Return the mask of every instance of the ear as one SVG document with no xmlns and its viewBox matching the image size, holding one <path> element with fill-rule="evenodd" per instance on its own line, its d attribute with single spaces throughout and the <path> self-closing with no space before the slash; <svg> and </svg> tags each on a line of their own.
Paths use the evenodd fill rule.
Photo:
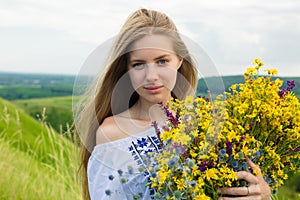
<svg viewBox="0 0 300 200">
<path fill-rule="evenodd" d="M 179 63 L 177 69 L 178 70 L 181 66 L 183 62 L 183 58 L 179 56 L 178 55 Z"/>
</svg>

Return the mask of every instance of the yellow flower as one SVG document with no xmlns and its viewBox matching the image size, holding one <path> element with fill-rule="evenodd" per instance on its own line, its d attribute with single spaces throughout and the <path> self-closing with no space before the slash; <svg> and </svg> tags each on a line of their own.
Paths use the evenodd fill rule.
<svg viewBox="0 0 300 200">
<path fill-rule="evenodd" d="M 169 172 L 171 171 L 167 171 L 164 169 L 162 169 L 158 171 L 159 185 L 161 185 L 167 178 L 168 176 L 169 178 Z"/>
<path fill-rule="evenodd" d="M 196 158 L 198 155 L 194 150 L 190 150 L 190 155 L 193 157 L 191 158 Z"/>
<path fill-rule="evenodd" d="M 253 60 L 252 64 L 256 64 L 260 66 L 263 66 L 265 64 L 259 59 L 261 58 L 257 58 Z"/>
<path fill-rule="evenodd" d="M 192 168 L 192 175 L 195 176 L 196 176 L 200 174 L 200 171 L 197 166 L 198 165 L 194 165 Z"/>
<path fill-rule="evenodd" d="M 268 68 L 264 70 L 266 72 L 270 75 L 277 75 L 278 73 L 277 69 L 274 69 Z"/>
<path fill-rule="evenodd" d="M 204 194 L 199 194 L 195 196 L 194 199 L 197 200 L 210 200 L 212 199 Z"/>
<path fill-rule="evenodd" d="M 173 140 L 178 143 L 184 145 L 186 145 L 190 143 L 191 137 L 188 135 L 184 133 L 180 134 L 182 133 L 177 132 L 174 137 Z"/>
<path fill-rule="evenodd" d="M 187 96 L 185 99 L 184 103 L 185 107 L 190 107 L 188 106 L 193 105 L 194 99 L 194 97 L 192 96 Z"/>
<path fill-rule="evenodd" d="M 153 188 L 157 186 L 156 178 L 150 177 L 151 184 L 151 188 L 152 186 Z"/>
<path fill-rule="evenodd" d="M 161 135 L 161 139 L 164 141 L 171 140 L 173 137 L 173 132 L 171 131 L 164 131 Z"/>
<path fill-rule="evenodd" d="M 257 58 L 253 60 L 252 63 L 253 64 L 258 64 L 260 62 L 260 58 Z"/>
<path fill-rule="evenodd" d="M 246 74 L 253 75 L 257 74 L 257 69 L 255 68 L 247 68 Z"/>
<path fill-rule="evenodd" d="M 227 140 L 228 138 L 229 142 L 232 142 L 234 140 L 239 140 L 238 136 L 236 135 L 235 131 L 230 131 L 228 134 Z"/>
<path fill-rule="evenodd" d="M 210 168 L 212 169 L 207 169 L 205 172 L 205 176 L 209 182 L 212 178 L 213 179 L 217 180 L 219 178 L 218 175 L 218 170 L 215 168 Z"/>
<path fill-rule="evenodd" d="M 229 179 L 228 178 L 225 182 L 226 186 L 227 186 L 231 187 L 232 185 L 232 181 Z"/>
<path fill-rule="evenodd" d="M 241 150 L 245 156 L 248 156 L 248 152 L 249 154 L 248 150 L 249 151 L 247 146 L 243 146 Z"/>
<path fill-rule="evenodd" d="M 199 133 L 198 129 L 196 130 L 192 130 L 190 133 L 191 136 L 196 137 L 198 136 L 198 131 Z"/>
<path fill-rule="evenodd" d="M 180 179 L 178 179 L 174 182 L 177 184 L 177 188 L 180 190 L 182 190 L 186 188 L 186 184 L 185 184 L 184 180 Z"/>
<path fill-rule="evenodd" d="M 283 81 L 277 78 L 275 81 L 275 85 L 278 87 L 281 87 L 283 83 Z"/>
</svg>

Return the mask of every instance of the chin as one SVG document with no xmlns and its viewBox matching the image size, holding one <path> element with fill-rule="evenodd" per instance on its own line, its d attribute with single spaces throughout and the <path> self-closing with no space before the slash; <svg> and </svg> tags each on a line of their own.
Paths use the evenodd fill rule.
<svg viewBox="0 0 300 200">
<path fill-rule="evenodd" d="M 163 95 L 165 96 L 155 97 L 150 97 L 145 99 L 155 104 L 168 101 L 170 99 L 165 97 L 168 95 Z"/>
</svg>

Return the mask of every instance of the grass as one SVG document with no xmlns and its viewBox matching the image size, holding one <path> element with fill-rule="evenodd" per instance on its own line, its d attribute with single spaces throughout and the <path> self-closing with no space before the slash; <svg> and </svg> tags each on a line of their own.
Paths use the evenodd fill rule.
<svg viewBox="0 0 300 200">
<path fill-rule="evenodd" d="M 278 199 L 284 200 L 295 199 L 300 199 L 300 173 L 292 175 L 290 175 L 288 180 L 283 186 L 279 188 Z"/>
<path fill-rule="evenodd" d="M 61 166 L 54 167 L 40 162 L 28 153 L 20 151 L 14 148 L 6 141 L 0 140 L 0 149 L 1 153 L 0 158 L 2 162 L 0 166 L 1 175 L 0 184 L 0 199 L 71 199 L 80 199 L 80 194 L 77 186 L 73 187 L 74 181 L 72 177 L 67 177 L 68 175 L 62 170 L 71 170 L 69 169 L 65 169 Z"/>
<path fill-rule="evenodd" d="M 1 162 L 0 169 L 0 199 L 68 199 L 81 200 L 80 179 L 77 179 L 77 171 L 79 164 L 79 151 L 78 147 L 61 135 L 55 132 L 52 128 L 48 127 L 45 123 L 36 121 L 22 111 L 17 109 L 9 102 L 0 99 L 0 133 L 0 158 Z M 65 134 L 71 134 L 70 132 Z"/>
<path fill-rule="evenodd" d="M 18 106 L 22 109 L 32 117 L 36 119 L 37 119 L 41 118 L 43 110 L 46 109 L 46 113 L 47 115 L 45 121 L 51 125 L 56 131 L 62 133 L 67 131 L 68 129 L 68 125 L 66 124 L 72 124 L 73 120 L 72 109 L 72 96 L 67 96 L 63 97 L 43 98 L 33 99 L 19 100 L 11 101 L 16 105 Z"/>
</svg>

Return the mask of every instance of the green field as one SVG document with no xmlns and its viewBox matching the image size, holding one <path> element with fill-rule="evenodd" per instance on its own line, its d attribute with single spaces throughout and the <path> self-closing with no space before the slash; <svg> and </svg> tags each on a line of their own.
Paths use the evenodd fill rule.
<svg viewBox="0 0 300 200">
<path fill-rule="evenodd" d="M 77 176 L 77 172 L 79 164 L 79 149 L 71 142 L 61 135 L 56 133 L 53 129 L 49 128 L 45 123 L 36 121 L 21 110 L 19 110 L 12 104 L 4 100 L 0 99 L 0 108 L 1 112 L 0 117 L 0 157 L 1 161 L 0 170 L 0 199 L 77 199 L 81 199 L 80 182 Z"/>
<path fill-rule="evenodd" d="M 43 98 L 33 99 L 18 100 L 12 101 L 12 102 L 22 109 L 33 118 L 38 119 L 42 118 L 43 112 L 44 111 L 45 113 L 45 117 L 47 118 L 43 119 L 52 126 L 57 132 L 62 133 L 66 132 L 73 122 L 72 105 L 72 96 L 66 96 L 64 97 Z"/>
<path fill-rule="evenodd" d="M 20 99 L 41 98 L 46 97 L 50 97 L 65 96 L 72 95 L 73 86 L 75 78 L 75 76 L 69 75 L 58 75 L 36 74 L 32 74 L 10 73 L 0 73 L 0 97 L 10 100 Z"/>
</svg>

